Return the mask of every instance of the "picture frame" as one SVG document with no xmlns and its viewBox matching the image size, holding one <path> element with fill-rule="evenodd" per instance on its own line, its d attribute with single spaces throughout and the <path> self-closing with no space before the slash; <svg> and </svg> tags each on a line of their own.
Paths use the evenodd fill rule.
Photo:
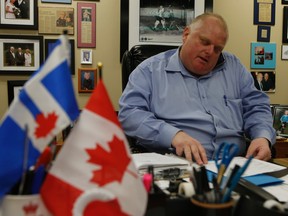
<svg viewBox="0 0 288 216">
<path fill-rule="evenodd" d="M 270 42 L 270 37 L 271 27 L 269 26 L 263 26 L 259 25 L 258 27 L 257 36 L 257 41 L 260 42 Z"/>
<path fill-rule="evenodd" d="M 42 3 L 56 3 L 71 4 L 72 2 L 72 0 L 41 0 Z"/>
<path fill-rule="evenodd" d="M 0 10 L 0 28 L 7 29 L 18 29 L 37 30 L 38 28 L 38 1 L 35 1 L 25 0 L 20 4 L 22 5 L 18 5 L 18 1 L 16 5 L 19 10 L 13 10 L 17 12 L 8 13 L 3 9 Z M 0 5 L 6 5 L 6 0 L 0 0 Z M 12 7 L 11 10 L 13 11 Z"/>
<path fill-rule="evenodd" d="M 77 47 L 80 48 L 95 48 L 96 46 L 96 3 L 82 3 L 78 2 L 77 5 L 77 24 L 78 28 L 77 43 Z"/>
<path fill-rule="evenodd" d="M 92 64 L 92 49 L 81 49 L 81 64 Z"/>
<path fill-rule="evenodd" d="M 18 35 L 0 35 L 0 52 L 2 52 L 3 58 L 0 58 L 0 75 L 14 74 L 23 75 L 30 75 L 40 67 L 43 62 L 43 36 L 33 36 L 21 35 L 20 39 Z M 22 54 L 18 56 L 17 52 L 20 47 L 22 50 Z M 13 54 L 11 54 L 10 49 L 13 50 Z M 24 56 L 22 55 L 24 51 Z"/>
<path fill-rule="evenodd" d="M 282 43 L 288 43 L 288 25 L 287 27 L 288 23 L 288 6 L 284 6 L 283 9 L 283 23 L 282 38 Z"/>
<path fill-rule="evenodd" d="M 140 24 L 140 19 L 145 21 L 145 17 L 140 17 L 148 14 L 153 11 L 160 6 L 157 5 L 158 1 L 154 1 L 134 0 L 121 0 L 121 18 L 120 22 L 121 26 L 120 33 L 120 62 L 125 51 L 131 49 L 134 45 L 139 44 L 155 44 L 172 45 L 179 46 L 182 40 L 181 36 L 178 31 L 177 39 L 170 37 L 166 37 L 165 41 L 157 41 L 156 37 L 158 33 L 160 36 L 160 31 L 156 34 L 152 33 L 151 27 L 149 30 L 147 28 L 147 33 L 143 32 L 139 33 L 140 29 L 144 30 L 146 25 Z M 194 17 L 204 12 L 213 12 L 213 0 L 193 1 L 185 0 L 181 1 L 182 5 L 189 5 L 191 8 L 193 3 L 194 7 L 193 17 Z M 183 11 L 180 6 L 178 2 L 174 2 L 180 8 L 175 8 L 175 15 L 178 21 L 178 23 L 181 19 L 179 13 Z M 142 6 L 140 6 L 140 1 L 141 1 L 141 5 L 145 4 L 151 4 L 151 6 L 145 5 L 146 9 Z M 169 31 L 173 32 L 173 27 Z M 168 4 L 163 6 L 170 6 Z M 153 17 L 147 17 L 150 19 Z M 150 40 L 151 38 L 155 41 Z M 165 35 L 170 33 L 165 33 Z"/>
<path fill-rule="evenodd" d="M 288 4 L 288 0 L 282 0 L 282 4 L 285 5 L 287 5 Z"/>
<path fill-rule="evenodd" d="M 21 92 L 21 88 L 22 89 L 24 85 L 27 80 L 8 80 L 7 82 L 8 98 L 8 107 L 12 102 L 13 100 L 17 93 L 18 95 L 20 90 Z"/>
<path fill-rule="evenodd" d="M 288 124 L 284 123 L 284 121 L 281 121 L 281 117 L 286 113 L 287 114 L 288 109 L 288 105 L 277 105 L 275 106 L 274 107 L 273 124 L 274 129 L 275 129 L 278 136 L 280 136 L 288 138 Z"/>
<path fill-rule="evenodd" d="M 251 66 L 250 67 L 256 69 L 254 68 L 263 69 L 271 69 L 275 68 L 276 64 L 276 43 L 258 43 L 252 42 L 251 45 L 251 57 L 250 62 Z"/>
<path fill-rule="evenodd" d="M 95 68 L 79 68 L 78 71 L 78 92 L 81 93 L 92 93 L 95 87 L 96 87 L 97 79 L 97 69 Z"/>
<path fill-rule="evenodd" d="M 254 80 L 254 84 L 257 89 L 264 92 L 269 93 L 275 93 L 276 85 L 276 75 L 275 71 L 271 70 L 267 70 L 263 71 L 262 70 L 260 71 L 251 71 L 251 74 Z"/>
<path fill-rule="evenodd" d="M 71 56 L 70 61 L 71 74 L 74 75 L 75 75 L 75 40 L 73 39 L 69 39 L 70 49 L 71 53 L 70 51 Z M 45 43 L 44 41 L 45 47 L 45 60 L 46 60 L 54 47 L 57 40 L 58 39 L 45 39 Z"/>
<path fill-rule="evenodd" d="M 288 45 L 282 45 L 281 50 L 281 59 L 284 60 L 288 60 Z"/>
<path fill-rule="evenodd" d="M 47 7 L 41 6 L 43 7 L 39 7 L 39 30 L 38 30 L 40 34 L 62 34 L 64 30 L 67 30 L 67 34 L 70 35 L 74 35 L 74 27 L 75 23 L 74 12 L 74 8 L 72 7 Z"/>
<path fill-rule="evenodd" d="M 265 1 L 254 0 L 254 13 L 253 24 L 256 25 L 275 25 L 275 0 Z"/>
</svg>

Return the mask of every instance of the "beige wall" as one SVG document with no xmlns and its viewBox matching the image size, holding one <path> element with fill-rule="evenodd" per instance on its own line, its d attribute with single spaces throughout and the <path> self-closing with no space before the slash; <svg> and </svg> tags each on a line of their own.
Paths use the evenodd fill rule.
<svg viewBox="0 0 288 216">
<path fill-rule="evenodd" d="M 120 0 L 100 0 L 96 5 L 96 47 L 93 51 L 93 65 L 90 67 L 96 67 L 98 61 L 103 62 L 103 78 L 116 111 L 118 108 L 118 100 L 121 94 L 121 65 L 119 61 L 120 45 Z M 214 0 L 214 11 L 222 15 L 227 21 L 230 31 L 230 37 L 227 45 L 226 50 L 234 53 L 238 56 L 248 69 L 250 69 L 250 42 L 257 42 L 257 26 L 253 24 L 253 1 L 249 0 L 243 0 L 239 1 L 233 0 Z M 275 42 L 277 46 L 276 77 L 276 93 L 269 93 L 272 103 L 288 104 L 288 94 L 286 89 L 288 77 L 287 65 L 288 61 L 282 61 L 281 58 L 283 5 L 281 5 L 281 0 L 276 0 L 276 25 L 271 27 L 271 42 Z M 7 80 L 13 80 L 28 79 L 28 76 L 0 76 L 0 116 L 3 116 L 8 107 L 7 96 Z M 84 107 L 90 95 L 77 92 L 77 87 L 78 79 L 76 73 L 73 79 L 76 94 L 80 108 Z M 75 66 L 76 70 L 80 67 L 84 67 L 80 62 L 80 49 L 78 49 L 76 42 L 75 59 Z M 0 34 L 19 34 L 19 30 L 5 30 L 1 29 Z M 37 35 L 37 31 L 26 31 L 20 30 L 21 34 Z M 78 1 L 72 1 L 72 7 L 75 7 L 75 15 L 77 11 L 76 6 Z M 57 38 L 57 35 L 44 35 L 44 38 Z M 75 34 L 71 37 L 77 41 L 77 28 L 75 28 Z M 52 4 L 43 4 L 38 0 L 40 6 L 55 6 Z M 66 7 L 71 5 L 57 4 L 57 7 Z"/>
</svg>

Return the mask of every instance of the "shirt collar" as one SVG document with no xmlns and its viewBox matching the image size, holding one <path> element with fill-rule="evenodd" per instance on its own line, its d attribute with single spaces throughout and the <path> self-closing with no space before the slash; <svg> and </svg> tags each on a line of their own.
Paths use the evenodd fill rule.
<svg viewBox="0 0 288 216">
<path fill-rule="evenodd" d="M 184 75 L 191 75 L 186 69 L 182 63 L 179 56 L 181 48 L 181 45 L 177 50 L 171 57 L 169 60 L 167 65 L 165 69 L 166 69 L 166 71 L 180 72 Z M 221 53 L 215 66 L 212 71 L 213 71 L 225 63 L 225 58 L 223 54 L 224 53 Z"/>
</svg>

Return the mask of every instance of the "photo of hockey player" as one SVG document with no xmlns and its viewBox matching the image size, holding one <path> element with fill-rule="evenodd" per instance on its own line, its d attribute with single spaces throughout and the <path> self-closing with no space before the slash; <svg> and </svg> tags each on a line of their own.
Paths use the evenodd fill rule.
<svg viewBox="0 0 288 216">
<path fill-rule="evenodd" d="M 181 1 L 177 0 L 160 0 L 156 1 L 144 0 L 140 0 L 139 27 L 139 41 L 148 42 L 181 42 L 181 36 L 184 29 L 186 25 L 190 23 L 195 16 L 195 6 L 194 1 L 184 0 Z"/>
</svg>

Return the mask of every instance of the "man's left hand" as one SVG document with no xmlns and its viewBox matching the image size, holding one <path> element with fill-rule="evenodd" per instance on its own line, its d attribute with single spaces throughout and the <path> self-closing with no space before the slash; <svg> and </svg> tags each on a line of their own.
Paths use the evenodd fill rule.
<svg viewBox="0 0 288 216">
<path fill-rule="evenodd" d="M 263 138 L 257 138 L 253 140 L 252 140 L 249 147 L 247 151 L 246 158 L 247 158 L 252 155 L 253 155 L 255 159 L 263 160 L 267 161 L 271 159 L 271 151 L 269 147 L 269 142 L 267 139 Z"/>
</svg>

